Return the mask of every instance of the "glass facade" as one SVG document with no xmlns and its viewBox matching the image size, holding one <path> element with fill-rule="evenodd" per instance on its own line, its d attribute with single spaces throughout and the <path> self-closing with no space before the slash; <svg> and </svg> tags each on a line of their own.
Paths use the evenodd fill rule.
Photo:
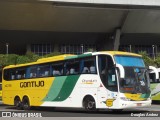
<svg viewBox="0 0 160 120">
<path fill-rule="evenodd" d="M 38 55 L 42 56 L 50 53 L 53 52 L 53 45 L 49 44 L 32 44 L 31 47 L 31 52 L 32 52 Z"/>
<path fill-rule="evenodd" d="M 64 54 L 81 54 L 85 52 L 94 51 L 96 51 L 96 46 L 94 45 L 80 44 L 64 44 L 60 45 L 60 50 L 59 51 Z"/>
<path fill-rule="evenodd" d="M 90 44 L 61 44 L 55 47 L 58 48 L 56 51 L 61 53 L 64 54 L 81 54 L 85 52 L 97 51 L 96 50 L 96 45 Z M 53 44 L 31 44 L 31 52 L 32 52 L 38 55 L 43 56 L 50 53 L 54 52 Z"/>
<path fill-rule="evenodd" d="M 160 46 L 154 45 L 120 45 L 119 48 L 120 51 L 131 52 L 138 53 L 144 51 L 151 57 L 155 57 L 154 56 L 156 57 L 158 54 L 159 49 L 160 51 Z"/>
</svg>

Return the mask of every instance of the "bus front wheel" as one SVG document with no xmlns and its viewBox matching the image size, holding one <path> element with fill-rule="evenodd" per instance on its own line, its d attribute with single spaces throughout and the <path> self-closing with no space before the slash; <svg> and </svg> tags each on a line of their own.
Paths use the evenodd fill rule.
<svg viewBox="0 0 160 120">
<path fill-rule="evenodd" d="M 22 105 L 24 110 L 30 110 L 31 107 L 30 104 L 29 98 L 26 96 L 25 96 L 22 101 Z"/>
<path fill-rule="evenodd" d="M 22 105 L 21 101 L 19 97 L 15 97 L 14 102 L 14 107 L 15 105 L 16 109 L 21 110 L 22 109 Z"/>
<path fill-rule="evenodd" d="M 94 98 L 90 96 L 89 96 L 85 98 L 83 102 L 83 105 L 86 111 L 96 111 L 96 104 Z"/>
</svg>

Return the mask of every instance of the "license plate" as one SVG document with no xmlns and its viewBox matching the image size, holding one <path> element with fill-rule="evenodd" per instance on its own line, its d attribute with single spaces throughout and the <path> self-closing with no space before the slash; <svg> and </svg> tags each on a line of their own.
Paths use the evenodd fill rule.
<svg viewBox="0 0 160 120">
<path fill-rule="evenodd" d="M 137 103 L 137 106 L 142 106 L 142 103 Z"/>
</svg>

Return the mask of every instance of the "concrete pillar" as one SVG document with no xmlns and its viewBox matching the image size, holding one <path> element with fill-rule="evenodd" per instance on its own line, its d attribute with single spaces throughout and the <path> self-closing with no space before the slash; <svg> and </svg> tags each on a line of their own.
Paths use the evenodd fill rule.
<svg viewBox="0 0 160 120">
<path fill-rule="evenodd" d="M 113 46 L 114 46 L 113 50 L 116 51 L 118 50 L 120 43 L 121 30 L 120 29 L 116 29 L 115 33 Z"/>
<path fill-rule="evenodd" d="M 114 34 L 107 37 L 107 38 L 102 41 L 98 43 L 98 42 L 96 43 L 100 46 L 98 46 L 98 51 L 114 51 L 112 50 L 117 51 L 119 49 L 120 41 L 121 29 L 116 29 L 114 33 L 112 33 Z"/>
</svg>

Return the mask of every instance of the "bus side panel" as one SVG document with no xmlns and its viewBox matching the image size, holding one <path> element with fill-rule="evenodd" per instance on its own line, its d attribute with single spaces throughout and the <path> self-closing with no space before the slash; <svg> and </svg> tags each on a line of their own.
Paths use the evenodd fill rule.
<svg viewBox="0 0 160 120">
<path fill-rule="evenodd" d="M 43 100 L 45 100 L 42 106 L 46 106 L 63 107 L 77 107 L 82 108 L 83 100 L 83 99 L 86 95 L 90 95 L 94 97 L 95 101 L 97 101 L 97 88 L 99 84 L 96 83 L 98 83 L 98 79 L 97 75 L 80 75 L 82 76 L 76 75 L 72 75 L 74 76 L 68 76 L 65 81 L 63 85 L 59 91 L 59 92 L 56 97 L 52 97 L 52 101 L 50 98 L 50 100 L 46 98 Z M 68 94 L 68 96 L 64 98 L 67 98 L 65 99 L 61 96 L 63 92 L 63 94 Z M 65 85 L 65 84 L 67 81 L 71 83 L 68 83 L 69 86 Z M 55 91 L 56 94 L 56 92 L 57 91 L 53 90 L 52 94 Z M 50 88 L 54 89 L 54 88 L 54 86 Z M 59 89 L 58 87 L 57 85 L 57 89 Z M 48 96 L 50 94 L 49 92 Z M 77 82 L 72 82 L 75 81 Z M 71 86 L 73 87 L 68 87 Z M 69 91 L 69 95 L 68 93 Z"/>
<path fill-rule="evenodd" d="M 94 75 L 93 73 L 93 75 L 89 74 L 88 75 L 86 74 L 82 74 L 79 79 L 71 95 L 70 95 L 72 106 L 73 107 L 78 107 L 82 108 L 83 106 L 83 100 L 85 96 L 89 95 L 93 97 L 96 103 L 97 103 L 97 99 L 98 95 L 97 93 L 97 89 L 99 85 L 99 79 L 98 75 Z"/>
<path fill-rule="evenodd" d="M 47 96 L 43 99 L 44 103 L 43 102 L 42 106 L 48 106 L 52 107 L 50 106 L 57 107 L 72 107 L 74 106 L 72 102 L 72 98 L 71 94 L 74 92 L 77 87 L 77 81 L 79 80 L 79 76 L 81 75 L 69 75 L 71 76 L 67 76 L 57 77 L 52 84 L 52 85 L 49 90 Z M 79 96 L 79 93 L 75 94 L 77 95 L 78 94 Z"/>
<path fill-rule="evenodd" d="M 10 105 L 14 105 L 14 100 L 15 96 L 19 96 L 21 100 L 22 100 L 24 96 L 26 96 L 28 97 L 30 101 L 30 105 L 33 106 L 40 106 L 43 102 L 42 100 L 46 95 L 51 85 L 54 80 L 54 78 L 53 77 L 49 77 L 47 78 L 39 78 L 33 79 L 21 80 L 7 81 L 3 80 L 3 103 L 6 104 Z"/>
</svg>

